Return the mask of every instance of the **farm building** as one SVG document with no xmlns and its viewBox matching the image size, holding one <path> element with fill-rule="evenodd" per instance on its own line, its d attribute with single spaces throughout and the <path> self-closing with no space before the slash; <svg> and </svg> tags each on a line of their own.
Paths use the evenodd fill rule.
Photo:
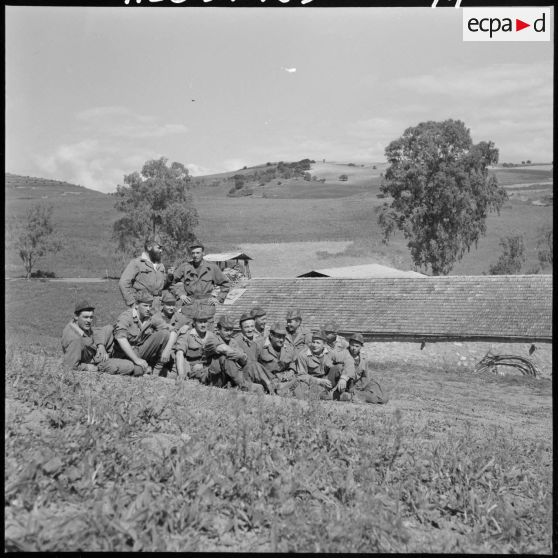
<svg viewBox="0 0 558 558">
<path fill-rule="evenodd" d="M 219 253 L 205 254 L 203 259 L 216 263 L 220 268 L 223 271 L 228 268 L 232 268 L 236 267 L 242 274 L 242 275 L 250 280 L 251 276 L 249 265 L 249 261 L 253 259 L 242 252 L 229 252 L 225 253 Z"/>
<path fill-rule="evenodd" d="M 309 271 L 297 277 L 322 277 L 345 278 L 361 279 L 368 278 L 412 277 L 426 277 L 426 275 L 412 271 L 405 271 L 390 267 L 378 264 L 366 264 L 361 265 L 327 268 Z"/>
<path fill-rule="evenodd" d="M 267 310 L 268 323 L 284 320 L 287 307 L 301 308 L 304 324 L 316 330 L 329 320 L 337 321 L 341 335 L 359 331 L 367 341 L 455 341 L 538 342 L 548 343 L 552 342 L 552 275 L 524 275 L 519 276 L 466 276 L 374 278 L 358 279 L 324 277 L 274 278 L 257 278 L 245 281 L 231 291 L 217 315 L 226 314 L 235 319 L 255 306 L 261 306 Z"/>
</svg>

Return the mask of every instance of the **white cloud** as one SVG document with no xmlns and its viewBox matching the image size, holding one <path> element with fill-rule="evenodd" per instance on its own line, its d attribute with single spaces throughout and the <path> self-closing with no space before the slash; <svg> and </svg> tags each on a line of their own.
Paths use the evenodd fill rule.
<svg viewBox="0 0 558 558">
<path fill-rule="evenodd" d="M 289 73 L 294 73 L 298 70 L 294 67 L 286 68 L 287 67 L 282 67 L 283 70 Z"/>
</svg>

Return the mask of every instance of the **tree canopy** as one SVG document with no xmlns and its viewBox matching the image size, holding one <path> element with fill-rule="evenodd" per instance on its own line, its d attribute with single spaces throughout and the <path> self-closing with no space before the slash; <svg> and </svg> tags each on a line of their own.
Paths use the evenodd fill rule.
<svg viewBox="0 0 558 558">
<path fill-rule="evenodd" d="M 194 231 L 198 224 L 198 213 L 194 206 L 190 188 L 190 177 L 187 170 L 183 164 L 174 162 L 169 166 L 165 157 L 159 159 L 147 161 L 140 172 L 134 172 L 124 177 L 124 185 L 117 185 L 115 208 L 125 215 L 114 223 L 113 236 L 117 240 L 119 249 L 124 252 L 137 251 L 141 249 L 146 237 L 158 235 L 169 257 L 174 258 L 182 256 L 187 252 L 188 245 L 196 239 Z"/>
<path fill-rule="evenodd" d="M 488 167 L 498 162 L 498 151 L 492 141 L 473 144 L 469 131 L 461 121 L 450 119 L 442 122 L 427 121 L 406 129 L 402 136 L 388 145 L 385 152 L 389 164 L 380 191 L 392 197 L 392 201 L 383 203 L 378 219 L 384 233 L 385 243 L 397 229 L 401 230 L 406 238 L 414 264 L 421 268 L 430 268 L 433 275 L 447 274 L 458 260 L 486 233 L 486 219 L 489 211 L 499 211 L 507 197 L 505 190 L 498 186 L 496 178 L 488 173 Z"/>
<path fill-rule="evenodd" d="M 49 204 L 42 203 L 38 203 L 27 209 L 24 219 L 16 223 L 12 223 L 10 234 L 24 266 L 26 274 L 26 280 L 30 278 L 33 269 L 39 259 L 49 253 L 57 253 L 62 247 L 63 239 L 61 235 L 55 231 L 54 224 L 52 220 L 53 206 Z"/>
</svg>

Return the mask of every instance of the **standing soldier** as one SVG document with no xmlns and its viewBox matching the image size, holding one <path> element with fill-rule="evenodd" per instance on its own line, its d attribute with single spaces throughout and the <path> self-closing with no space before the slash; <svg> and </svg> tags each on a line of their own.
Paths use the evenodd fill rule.
<svg viewBox="0 0 558 558">
<path fill-rule="evenodd" d="M 285 340 L 285 345 L 293 353 L 293 359 L 296 359 L 299 353 L 308 347 L 312 340 L 312 335 L 309 329 L 304 326 L 301 326 L 302 320 L 300 309 L 290 308 L 286 314 L 286 328 L 287 334 Z"/>
<path fill-rule="evenodd" d="M 148 238 L 144 245 L 145 250 L 140 257 L 132 260 L 130 262 L 123 272 L 119 281 L 119 287 L 126 305 L 130 308 L 135 304 L 137 292 L 148 292 L 157 300 L 156 307 L 158 307 L 158 300 L 168 280 L 165 268 L 161 261 L 163 248 L 160 242 L 155 238 Z"/>
<path fill-rule="evenodd" d="M 322 330 L 325 334 L 326 338 L 326 343 L 329 348 L 333 350 L 343 350 L 348 348 L 348 341 L 342 336 L 338 335 L 339 327 L 336 322 L 330 321 L 323 326 Z"/>
<path fill-rule="evenodd" d="M 269 333 L 269 328 L 266 324 L 266 311 L 261 307 L 258 306 L 253 308 L 250 312 L 251 317 L 254 319 L 255 325 L 255 329 L 254 334 L 256 338 L 261 338 L 266 339 Z"/>
<path fill-rule="evenodd" d="M 364 343 L 363 336 L 359 333 L 355 333 L 349 339 L 349 346 L 348 350 L 354 362 L 355 375 L 354 379 L 349 379 L 346 391 L 340 394 L 340 400 L 345 401 L 360 401 L 368 403 L 384 404 L 388 402 L 389 398 L 384 392 L 379 383 L 374 380 L 371 376 L 372 363 L 360 354 Z"/>
<path fill-rule="evenodd" d="M 179 265 L 173 273 L 173 283 L 170 289 L 183 303 L 181 312 L 191 319 L 200 307 L 204 307 L 209 318 L 210 326 L 212 328 L 217 303 L 223 303 L 230 288 L 228 279 L 215 263 L 204 261 L 204 248 L 202 244 L 196 243 L 189 247 L 191 259 Z"/>
<path fill-rule="evenodd" d="M 71 370 L 98 371 L 97 365 L 108 358 L 105 346 L 112 329 L 110 325 L 99 328 L 92 328 L 95 307 L 86 300 L 82 300 L 75 305 L 73 318 L 65 327 L 62 333 L 61 343 L 64 356 L 64 369 Z"/>
</svg>

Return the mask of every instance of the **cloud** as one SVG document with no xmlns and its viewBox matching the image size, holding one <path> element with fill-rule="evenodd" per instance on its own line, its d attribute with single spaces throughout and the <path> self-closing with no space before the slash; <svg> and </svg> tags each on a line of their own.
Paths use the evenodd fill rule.
<svg viewBox="0 0 558 558">
<path fill-rule="evenodd" d="M 283 67 L 282 67 L 283 70 L 289 73 L 294 73 L 298 70 L 294 67 L 289 68 Z"/>
</svg>

